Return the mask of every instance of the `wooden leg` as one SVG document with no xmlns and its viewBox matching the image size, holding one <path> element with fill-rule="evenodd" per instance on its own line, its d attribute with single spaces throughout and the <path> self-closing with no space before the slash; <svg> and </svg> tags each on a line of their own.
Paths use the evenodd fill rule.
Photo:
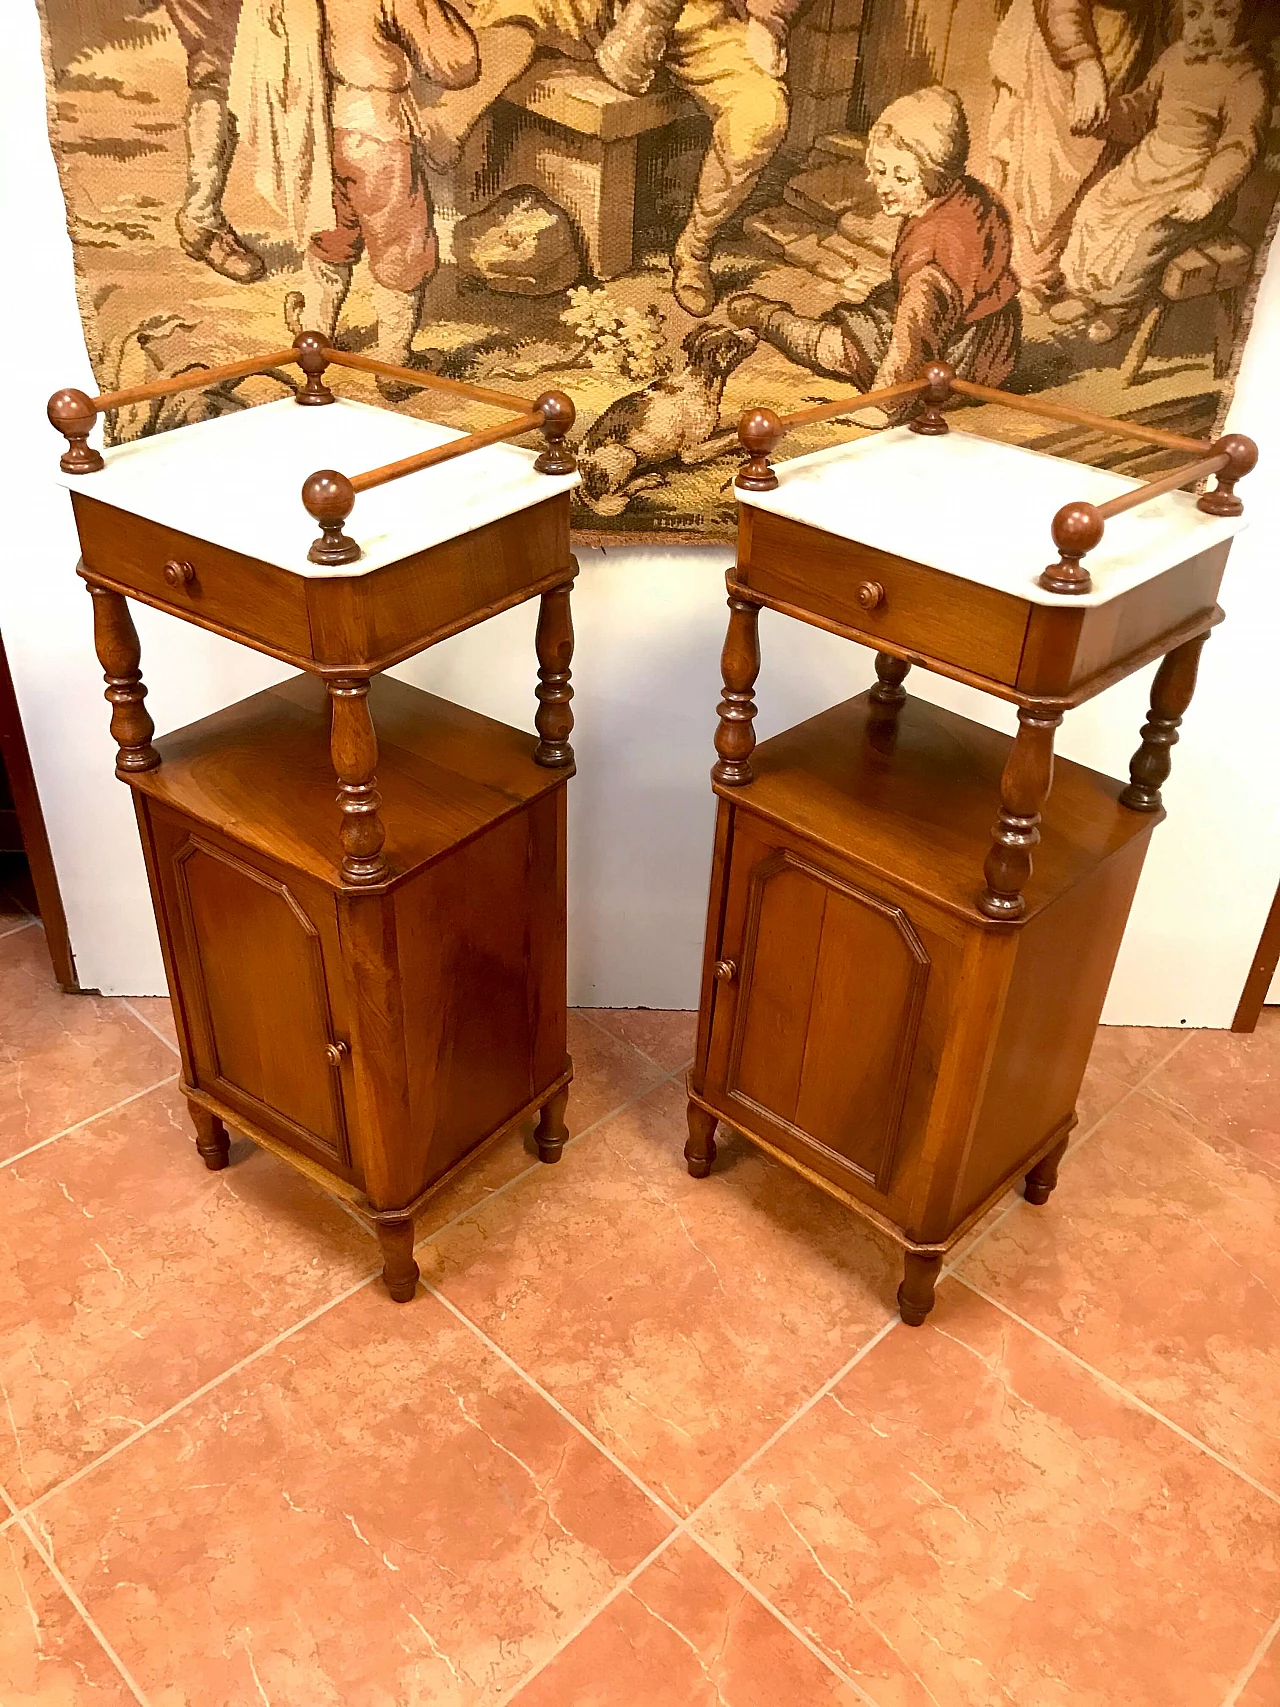
<svg viewBox="0 0 1280 1707">
<path fill-rule="evenodd" d="M 342 813 L 340 836 L 343 851 L 342 876 L 348 884 L 380 883 L 391 874 L 382 850 L 386 834 L 380 817 L 381 799 L 375 777 L 378 754 L 377 738 L 367 703 L 370 683 L 368 676 L 333 679 L 327 683 L 331 704 L 331 754 L 339 782 L 337 801 Z"/>
<path fill-rule="evenodd" d="M 897 1298 L 901 1319 L 906 1325 L 916 1327 L 922 1325 L 933 1307 L 935 1300 L 935 1288 L 942 1259 L 940 1254 L 925 1254 L 907 1250 L 904 1261 L 904 1278 L 898 1290 Z"/>
<path fill-rule="evenodd" d="M 535 723 L 540 738 L 533 755 L 535 763 L 552 768 L 573 765 L 574 755 L 569 740 L 573 727 L 571 670 L 574 642 L 570 602 L 571 582 L 542 594 L 536 632 L 536 648 L 539 661 L 537 696 L 539 702 Z"/>
<path fill-rule="evenodd" d="M 110 727 L 118 748 L 116 770 L 121 777 L 158 767 L 161 758 L 151 743 L 155 727 L 144 705 L 147 692 L 140 672 L 140 645 L 126 600 L 121 594 L 90 582 L 87 587 L 93 600 L 95 645 L 107 684 L 104 696 L 113 706 Z"/>
<path fill-rule="evenodd" d="M 570 1089 L 566 1084 L 541 1109 L 535 1133 L 535 1137 L 539 1158 L 543 1163 L 552 1164 L 558 1162 L 568 1136 L 565 1121 L 565 1112 Z"/>
<path fill-rule="evenodd" d="M 1122 804 L 1136 811 L 1153 813 L 1162 809 L 1161 788 L 1171 772 L 1171 747 L 1177 743 L 1179 726 L 1194 694 L 1200 656 L 1208 634 L 1185 643 L 1165 656 L 1154 679 L 1148 718 L 1141 731 L 1141 745 L 1130 763 L 1130 782 L 1120 796 Z"/>
<path fill-rule="evenodd" d="M 398 1220 L 378 1221 L 377 1235 L 384 1261 L 382 1277 L 391 1298 L 397 1302 L 409 1302 L 414 1296 L 420 1271 L 413 1255 L 414 1225 L 412 1217 Z"/>
<path fill-rule="evenodd" d="M 978 899 L 979 909 L 991 919 L 1016 920 L 1026 910 L 1023 890 L 1032 872 L 1031 851 L 1038 842 L 1041 810 L 1052 786 L 1054 733 L 1062 720 L 1062 713 L 1045 713 L 1024 708 L 1018 711 L 1019 728 L 1002 775 L 1000 815 L 993 832 L 994 842 L 984 866 L 986 887 Z"/>
<path fill-rule="evenodd" d="M 1024 1197 L 1026 1202 L 1035 1206 L 1042 1206 L 1046 1204 L 1057 1183 L 1059 1165 L 1067 1149 L 1068 1139 L 1064 1138 L 1038 1162 L 1024 1178 Z"/>
<path fill-rule="evenodd" d="M 878 705 L 897 708 L 905 702 L 908 695 L 903 684 L 911 666 L 908 662 L 887 653 L 879 652 L 874 656 L 877 684 L 869 692 L 870 699 Z"/>
<path fill-rule="evenodd" d="M 189 1113 L 196 1131 L 196 1147 L 208 1170 L 217 1171 L 227 1167 L 229 1160 L 229 1138 L 223 1122 L 193 1101 L 188 1100 Z"/>
<path fill-rule="evenodd" d="M 696 1179 L 709 1176 L 717 1154 L 715 1135 L 718 1122 L 714 1116 L 690 1100 L 687 1107 L 687 1121 L 689 1133 L 684 1152 L 689 1174 Z"/>
<path fill-rule="evenodd" d="M 728 599 L 730 618 L 722 655 L 723 696 L 718 706 L 719 723 L 714 743 L 719 757 L 711 773 L 714 780 L 729 786 L 742 786 L 752 780 L 751 755 L 756 744 L 752 725 L 756 712 L 754 686 L 760 667 L 758 632 L 759 606 L 732 595 Z"/>
</svg>

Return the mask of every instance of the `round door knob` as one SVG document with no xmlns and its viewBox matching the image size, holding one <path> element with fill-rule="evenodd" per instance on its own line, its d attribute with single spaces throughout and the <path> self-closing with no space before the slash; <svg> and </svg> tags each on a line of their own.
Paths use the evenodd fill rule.
<svg viewBox="0 0 1280 1707">
<path fill-rule="evenodd" d="M 859 585 L 856 594 L 857 601 L 862 608 L 869 611 L 875 609 L 883 603 L 885 596 L 883 585 L 876 581 L 865 581 Z"/>
<path fill-rule="evenodd" d="M 349 1054 L 348 1044 L 339 1040 L 327 1046 L 325 1052 L 327 1060 L 331 1066 L 337 1068 Z"/>
<path fill-rule="evenodd" d="M 725 983 L 733 981 L 737 974 L 737 967 L 735 962 L 731 960 L 718 960 L 713 967 L 713 976 L 718 980 Z"/>
<path fill-rule="evenodd" d="M 166 563 L 163 570 L 164 579 L 171 587 L 180 588 L 190 586 L 195 580 L 195 568 L 187 561 L 173 560 Z"/>
</svg>

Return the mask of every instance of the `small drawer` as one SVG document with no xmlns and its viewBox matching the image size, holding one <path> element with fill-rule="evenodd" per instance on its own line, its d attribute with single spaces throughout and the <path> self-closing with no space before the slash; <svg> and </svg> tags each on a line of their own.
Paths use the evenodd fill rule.
<svg viewBox="0 0 1280 1707">
<path fill-rule="evenodd" d="M 872 643 L 881 639 L 1011 686 L 1016 680 L 1029 616 L 1028 601 L 760 510 L 753 510 L 739 554 L 738 580 L 763 596 L 865 636 Z"/>
<path fill-rule="evenodd" d="M 303 661 L 311 658 L 311 636 L 304 580 L 286 570 L 237 554 L 103 503 L 77 491 L 72 497 L 86 569 L 181 617 Z"/>
</svg>

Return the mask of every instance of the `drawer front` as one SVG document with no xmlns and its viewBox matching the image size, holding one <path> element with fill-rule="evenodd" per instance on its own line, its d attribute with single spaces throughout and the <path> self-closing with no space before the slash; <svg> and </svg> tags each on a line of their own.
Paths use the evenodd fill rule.
<svg viewBox="0 0 1280 1707">
<path fill-rule="evenodd" d="M 752 511 L 740 547 L 737 579 L 756 592 L 876 641 L 898 645 L 1012 686 L 1017 679 L 1030 608 L 1024 600 L 761 511 Z"/>
<path fill-rule="evenodd" d="M 266 565 L 76 493 L 72 496 L 85 567 L 181 617 L 248 640 L 303 663 L 311 657 L 311 636 L 303 579 L 283 569 Z"/>
</svg>

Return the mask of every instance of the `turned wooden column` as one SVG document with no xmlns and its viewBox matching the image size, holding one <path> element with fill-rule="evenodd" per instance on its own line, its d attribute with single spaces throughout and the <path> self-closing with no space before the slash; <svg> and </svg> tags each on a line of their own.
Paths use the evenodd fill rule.
<svg viewBox="0 0 1280 1707">
<path fill-rule="evenodd" d="M 718 1124 L 717 1117 L 690 1100 L 687 1106 L 687 1122 L 689 1134 L 684 1150 L 689 1174 L 695 1178 L 704 1178 L 708 1176 L 715 1161 L 717 1153 L 715 1134 Z"/>
<path fill-rule="evenodd" d="M 533 755 L 534 762 L 547 767 L 565 767 L 573 764 L 574 756 L 569 737 L 573 728 L 571 666 L 574 644 L 570 597 L 572 582 L 567 582 L 541 595 L 536 632 L 536 647 L 539 664 L 536 694 L 539 704 L 535 719 L 539 740 Z"/>
<path fill-rule="evenodd" d="M 566 1084 L 541 1108 L 534 1136 L 539 1158 L 542 1162 L 550 1164 L 558 1162 L 568 1135 L 565 1119 L 569 1090 Z"/>
<path fill-rule="evenodd" d="M 921 1326 L 934 1306 L 936 1284 L 942 1261 L 941 1254 L 923 1253 L 907 1250 L 904 1259 L 904 1278 L 898 1290 L 897 1297 L 901 1319 L 908 1326 Z"/>
<path fill-rule="evenodd" d="M 1057 1185 L 1059 1167 L 1067 1149 L 1069 1139 L 1065 1137 L 1050 1150 L 1024 1178 L 1024 1200 L 1033 1206 L 1044 1206 Z"/>
<path fill-rule="evenodd" d="M 140 643 L 124 596 L 90 581 L 87 585 L 93 601 L 95 646 L 107 684 L 104 696 L 113 707 L 109 729 L 118 746 L 116 771 L 119 776 L 152 770 L 162 762 L 152 743 L 155 727 L 144 705 L 147 691 L 140 675 Z"/>
<path fill-rule="evenodd" d="M 224 1123 L 194 1101 L 188 1099 L 188 1110 L 195 1129 L 197 1150 L 209 1170 L 218 1171 L 227 1167 L 229 1160 L 229 1139 Z"/>
<path fill-rule="evenodd" d="M 905 702 L 907 695 L 904 683 L 911 666 L 907 661 L 883 652 L 875 654 L 876 685 L 869 690 L 869 698 L 877 704 L 897 709 Z"/>
<path fill-rule="evenodd" d="M 722 655 L 723 694 L 717 708 L 719 723 L 715 738 L 715 747 L 719 756 L 711 774 L 715 781 L 731 786 L 741 786 L 752 781 L 751 755 L 756 744 L 752 725 L 756 714 L 754 687 L 760 668 L 758 632 L 759 605 L 731 594 L 728 599 L 730 617 Z"/>
<path fill-rule="evenodd" d="M 412 1217 L 388 1218 L 376 1221 L 376 1232 L 383 1259 L 382 1277 L 391 1298 L 397 1302 L 409 1302 L 414 1296 L 421 1271 L 413 1255 L 414 1239 L 414 1222 Z"/>
<path fill-rule="evenodd" d="M 376 786 L 377 737 L 367 704 L 369 677 L 346 677 L 330 680 L 327 685 L 331 703 L 331 754 L 339 782 L 337 802 L 342 813 L 340 836 L 343 851 L 342 876 L 350 884 L 380 883 L 391 874 L 382 850 L 386 835 L 380 815 L 382 800 Z"/>
<path fill-rule="evenodd" d="M 1024 888 L 1032 872 L 1032 850 L 1038 842 L 1041 810 L 1052 786 L 1054 733 L 1062 721 L 1062 714 L 1022 708 L 1018 712 L 1019 728 L 1002 774 L 1000 816 L 993 831 L 994 841 L 983 868 L 987 884 L 978 901 L 979 909 L 992 919 L 1015 920 L 1025 911 Z"/>
<path fill-rule="evenodd" d="M 1130 762 L 1130 782 L 1120 796 L 1122 804 L 1136 811 L 1155 812 L 1162 808 L 1161 789 L 1171 771 L 1171 750 L 1179 738 L 1179 726 L 1194 694 L 1201 652 L 1207 639 L 1207 633 L 1189 641 L 1167 654 L 1160 665 L 1153 682 L 1148 719 L 1141 729 L 1141 745 Z"/>
</svg>

